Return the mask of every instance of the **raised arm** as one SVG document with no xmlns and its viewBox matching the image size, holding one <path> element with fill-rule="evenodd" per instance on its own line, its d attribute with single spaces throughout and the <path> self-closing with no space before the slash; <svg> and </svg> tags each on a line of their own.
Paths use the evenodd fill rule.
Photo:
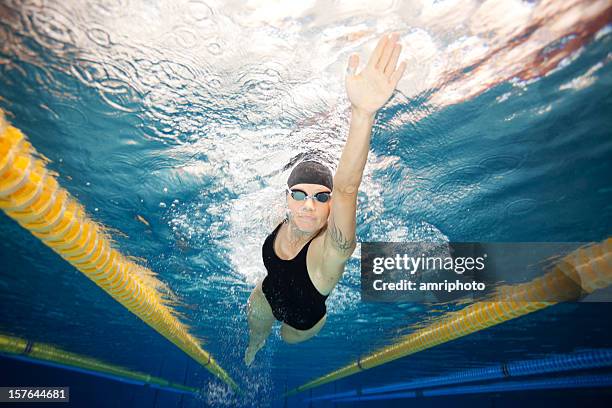
<svg viewBox="0 0 612 408">
<path fill-rule="evenodd" d="M 323 257 L 323 264 L 331 270 L 338 270 L 333 267 L 346 262 L 356 247 L 356 210 L 357 196 L 368 154 L 370 145 L 371 132 L 376 112 L 386 103 L 392 94 L 406 67 L 405 61 L 396 68 L 401 49 L 397 33 L 390 36 L 385 35 L 380 39 L 367 64 L 361 72 L 356 75 L 356 70 L 359 64 L 359 57 L 356 53 L 349 58 L 348 68 L 351 72 L 346 79 L 346 87 L 351 106 L 351 118 L 349 132 L 334 179 L 330 216 L 324 240 Z"/>
</svg>

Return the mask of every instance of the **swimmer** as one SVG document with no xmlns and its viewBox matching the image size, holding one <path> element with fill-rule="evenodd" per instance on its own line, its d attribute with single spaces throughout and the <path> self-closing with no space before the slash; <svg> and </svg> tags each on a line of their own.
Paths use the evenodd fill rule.
<svg viewBox="0 0 612 408">
<path fill-rule="evenodd" d="M 372 128 L 376 113 L 390 98 L 406 67 L 406 61 L 397 66 L 401 48 L 398 42 L 398 35 L 394 34 L 380 38 L 367 64 L 360 73 L 356 73 L 359 63 L 359 55 L 350 56 L 347 67 L 346 88 L 351 105 L 351 118 L 349 132 L 335 175 L 326 165 L 316 161 L 304 161 L 295 166 L 288 179 L 286 191 L 287 216 L 265 240 L 262 250 L 264 264 L 268 275 L 256 285 L 249 298 L 247 308 L 250 336 L 244 359 L 248 367 L 253 361 L 256 354 L 263 346 L 276 319 L 281 322 L 281 336 L 285 342 L 292 344 L 310 339 L 320 331 L 327 319 L 325 301 L 342 276 L 346 263 L 356 247 L 356 210 L 357 196 L 368 154 Z"/>
</svg>

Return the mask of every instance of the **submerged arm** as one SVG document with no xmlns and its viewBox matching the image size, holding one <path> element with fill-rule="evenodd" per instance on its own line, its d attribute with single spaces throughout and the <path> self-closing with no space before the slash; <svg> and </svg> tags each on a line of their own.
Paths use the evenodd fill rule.
<svg viewBox="0 0 612 408">
<path fill-rule="evenodd" d="M 401 47 L 397 42 L 397 38 L 395 34 L 389 38 L 385 35 L 380 39 L 365 68 L 358 74 L 348 75 L 346 81 L 347 92 L 351 103 L 351 118 L 349 132 L 334 179 L 330 215 L 323 245 L 323 269 L 338 270 L 333 266 L 344 265 L 355 249 L 356 243 L 356 208 L 358 189 L 361 182 L 370 146 L 372 128 L 377 110 L 387 102 L 404 72 L 406 65 L 405 61 L 396 69 Z M 353 55 L 349 60 L 349 69 L 355 70 L 359 63 L 359 55 Z"/>
<path fill-rule="evenodd" d="M 352 107 L 349 134 L 341 156 L 337 171 L 334 177 L 334 185 L 332 195 L 332 206 L 324 243 L 326 261 L 342 262 L 347 260 L 354 251 L 356 244 L 356 208 L 358 189 L 362 179 L 364 168 L 366 163 L 370 145 L 372 127 L 374 122 L 375 114 L 361 111 L 357 108 Z"/>
</svg>

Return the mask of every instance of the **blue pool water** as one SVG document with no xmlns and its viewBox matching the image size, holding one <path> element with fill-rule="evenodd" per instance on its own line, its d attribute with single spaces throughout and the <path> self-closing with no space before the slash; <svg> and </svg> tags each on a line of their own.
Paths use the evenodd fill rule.
<svg viewBox="0 0 612 408">
<path fill-rule="evenodd" d="M 372 304 L 360 302 L 359 250 L 352 256 L 342 280 L 328 300 L 328 323 L 316 338 L 296 346 L 282 343 L 277 328 L 250 369 L 241 362 L 247 342 L 246 301 L 256 281 L 266 275 L 260 258 L 262 241 L 274 226 L 274 211 L 282 211 L 282 190 L 293 161 L 314 150 L 334 166 L 339 158 L 347 132 L 348 106 L 342 86 L 346 51 L 363 51 L 376 35 L 352 38 L 334 29 L 361 21 L 373 31 L 387 31 L 356 11 L 327 21 L 319 3 L 310 11 L 290 9 L 287 16 L 247 22 L 244 11 L 233 3 L 229 11 L 195 2 L 180 2 L 174 7 L 162 2 L 90 2 L 72 6 L 39 2 L 7 1 L 0 5 L 0 107 L 56 171 L 60 184 L 79 200 L 93 219 L 108 227 L 120 252 L 139 258 L 181 298 L 180 309 L 194 334 L 247 393 L 247 398 L 234 395 L 204 369 L 98 288 L 95 284 L 2 213 L 0 219 L 0 333 L 40 342 L 201 389 L 200 397 L 178 395 L 0 357 L 0 385 L 70 385 L 72 405 L 106 407 L 309 406 L 306 397 L 448 373 L 490 364 L 591 349 L 612 348 L 611 303 L 563 303 L 284 400 L 281 393 L 347 364 L 460 305 Z M 438 75 L 412 61 L 413 68 L 389 103 L 378 114 L 367 165 L 358 200 L 357 241 L 390 241 L 599 242 L 609 237 L 612 225 L 612 85 L 610 20 L 572 51 L 572 26 L 562 41 L 532 45 L 542 55 L 556 55 L 546 45 L 567 54 L 547 69 L 547 59 L 532 61 L 531 75 L 511 69 L 507 49 L 463 68 L 457 77 Z M 604 405 L 612 396 L 608 388 L 567 391 L 494 394 L 410 400 L 414 405 L 535 406 L 543 403 Z M 389 25 L 416 40 L 425 31 L 436 44 L 451 45 L 459 33 L 432 24 L 411 28 L 411 19 Z M 493 59 L 499 61 L 492 80 L 478 76 Z M 135 29 L 148 19 L 171 30 Z M 394 2 L 390 12 L 379 14 L 401 16 L 407 11 Z M 477 46 L 467 44 L 461 52 L 475 52 Z M 463 97 L 452 99 L 459 89 L 468 89 Z M 184 16 L 179 25 L 171 10 Z M 577 22 L 574 30 L 588 30 Z"/>
</svg>

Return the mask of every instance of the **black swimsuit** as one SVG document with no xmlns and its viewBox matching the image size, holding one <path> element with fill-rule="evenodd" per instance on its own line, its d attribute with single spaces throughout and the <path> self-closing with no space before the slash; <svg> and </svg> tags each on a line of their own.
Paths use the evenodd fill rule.
<svg viewBox="0 0 612 408">
<path fill-rule="evenodd" d="M 268 273 L 262 284 L 262 290 L 271 307 L 275 318 L 298 330 L 307 330 L 311 328 L 326 315 L 325 302 L 328 296 L 322 295 L 315 287 L 308 274 L 306 258 L 308 249 L 312 240 L 303 247 L 296 257 L 290 260 L 284 260 L 278 257 L 274 250 L 274 241 L 282 222 L 275 229 L 266 239 L 262 248 L 263 261 Z"/>
</svg>

